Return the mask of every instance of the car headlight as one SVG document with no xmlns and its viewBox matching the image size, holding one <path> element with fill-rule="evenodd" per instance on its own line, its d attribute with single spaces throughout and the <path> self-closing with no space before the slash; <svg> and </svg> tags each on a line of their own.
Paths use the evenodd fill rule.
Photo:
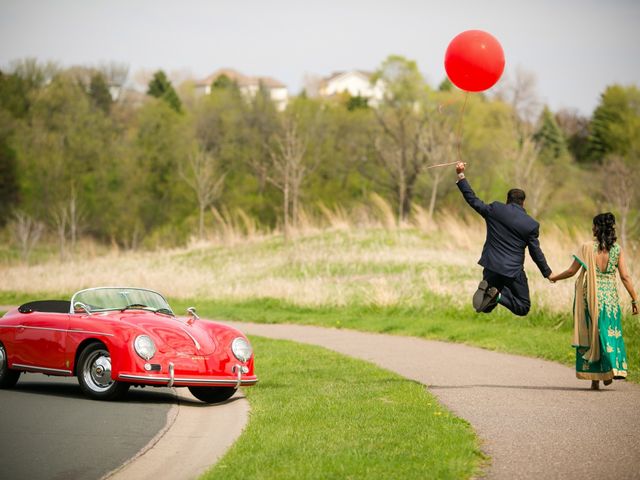
<svg viewBox="0 0 640 480">
<path fill-rule="evenodd" d="M 150 360 L 154 356 L 156 352 L 156 348 L 154 342 L 149 336 L 145 335 L 138 335 L 134 341 L 134 348 L 137 354 L 142 358 L 146 360 Z"/>
<path fill-rule="evenodd" d="M 231 345 L 232 352 L 237 359 L 243 362 L 247 362 L 250 358 L 252 354 L 252 348 L 249 342 L 245 338 L 239 337 L 234 339 Z"/>
</svg>

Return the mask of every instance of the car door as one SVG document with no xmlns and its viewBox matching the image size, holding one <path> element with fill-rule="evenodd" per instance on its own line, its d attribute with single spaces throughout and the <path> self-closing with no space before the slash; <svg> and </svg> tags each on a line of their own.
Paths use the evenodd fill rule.
<svg viewBox="0 0 640 480">
<path fill-rule="evenodd" d="M 23 366 L 38 371 L 60 374 L 71 374 L 70 369 L 66 361 L 66 350 L 67 332 L 69 321 L 69 314 L 46 312 L 34 312 L 23 315 L 20 323 L 15 333 L 15 343 L 16 349 L 13 361 L 14 367 Z"/>
</svg>

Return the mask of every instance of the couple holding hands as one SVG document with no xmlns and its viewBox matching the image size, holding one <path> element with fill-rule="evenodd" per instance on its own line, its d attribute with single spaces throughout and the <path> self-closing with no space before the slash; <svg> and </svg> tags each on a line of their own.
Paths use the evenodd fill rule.
<svg viewBox="0 0 640 480">
<path fill-rule="evenodd" d="M 580 247 L 568 269 L 558 274 L 553 274 L 540 247 L 539 240 L 539 223 L 527 214 L 524 208 L 525 192 L 519 189 L 509 189 L 506 203 L 496 202 L 486 204 L 476 196 L 465 176 L 465 164 L 459 161 L 456 165 L 457 184 L 466 202 L 485 219 L 487 230 L 486 238 L 479 264 L 484 267 L 483 279 L 473 297 L 473 306 L 477 312 L 489 313 L 500 304 L 519 316 L 525 316 L 530 310 L 529 285 L 523 268 L 526 248 L 544 277 L 553 283 L 572 277 L 579 272 L 576 284 L 574 307 L 574 328 L 573 345 L 576 349 L 576 374 L 578 378 L 592 381 L 591 389 L 599 389 L 599 380 L 608 386 L 613 379 L 626 379 L 628 366 L 621 325 L 621 309 L 616 277 L 617 273 L 630 296 L 633 316 L 638 314 L 638 300 L 626 264 L 624 253 L 616 241 L 615 218 L 612 213 L 602 213 L 594 216 L 592 230 L 593 239 Z"/>
</svg>

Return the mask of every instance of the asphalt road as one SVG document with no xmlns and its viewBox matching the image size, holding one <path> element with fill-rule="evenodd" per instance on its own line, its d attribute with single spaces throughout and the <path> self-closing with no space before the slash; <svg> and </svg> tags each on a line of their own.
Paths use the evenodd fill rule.
<svg viewBox="0 0 640 480">
<path fill-rule="evenodd" d="M 176 391 L 166 388 L 131 388 L 123 401 L 112 402 L 94 401 L 86 398 L 82 393 L 75 378 L 49 377 L 39 374 L 23 374 L 14 389 L 0 391 L 0 480 L 96 480 L 119 467 L 149 443 L 152 438 L 165 427 L 169 413 L 176 403 Z"/>
<path fill-rule="evenodd" d="M 483 449 L 493 460 L 486 473 L 488 478 L 509 480 L 518 479 L 640 479 L 640 386 L 622 381 L 617 381 L 600 391 L 590 391 L 590 382 L 577 380 L 573 369 L 553 362 L 499 353 L 463 345 L 432 341 L 416 338 L 296 325 L 272 325 L 235 322 L 225 322 L 249 334 L 319 345 L 347 355 L 365 360 L 424 384 L 440 401 L 458 416 L 468 420 L 480 437 Z"/>
</svg>

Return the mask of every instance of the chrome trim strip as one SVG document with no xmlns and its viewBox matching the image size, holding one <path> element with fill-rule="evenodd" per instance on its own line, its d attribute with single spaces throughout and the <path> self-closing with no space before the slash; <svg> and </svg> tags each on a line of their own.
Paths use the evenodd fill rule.
<svg viewBox="0 0 640 480">
<path fill-rule="evenodd" d="M 13 365 L 12 363 L 12 368 L 23 368 L 40 371 L 45 372 L 49 372 L 62 373 L 68 375 L 72 375 L 72 371 L 59 369 L 50 368 L 35 366 L 20 364 L 14 363 Z"/>
<path fill-rule="evenodd" d="M 91 334 L 105 336 L 114 336 L 114 334 L 105 333 L 101 332 L 90 331 L 75 329 L 64 329 L 49 327 L 40 327 L 21 325 L 15 326 L 0 326 L 0 328 L 30 329 L 37 330 L 54 331 L 70 333 L 78 333 Z"/>
<path fill-rule="evenodd" d="M 182 327 L 180 327 L 182 331 L 188 335 L 192 340 L 194 343 L 197 350 L 201 350 L 201 347 L 197 340 L 184 328 Z"/>
<path fill-rule="evenodd" d="M 114 334 L 105 333 L 99 332 L 89 331 L 77 329 L 68 329 L 70 330 L 66 330 L 70 333 L 78 333 L 93 334 L 107 336 L 114 336 Z"/>
<path fill-rule="evenodd" d="M 224 380 L 210 380 L 204 379 L 182 378 L 174 378 L 174 385 L 178 383 L 193 383 L 216 384 L 232 384 L 238 382 L 234 379 Z M 149 381 L 164 382 L 170 382 L 172 378 L 166 377 L 154 377 L 138 375 L 121 374 L 117 377 L 120 379 Z M 241 385 L 249 385 L 257 383 L 259 381 L 257 380 L 242 380 Z"/>
</svg>

